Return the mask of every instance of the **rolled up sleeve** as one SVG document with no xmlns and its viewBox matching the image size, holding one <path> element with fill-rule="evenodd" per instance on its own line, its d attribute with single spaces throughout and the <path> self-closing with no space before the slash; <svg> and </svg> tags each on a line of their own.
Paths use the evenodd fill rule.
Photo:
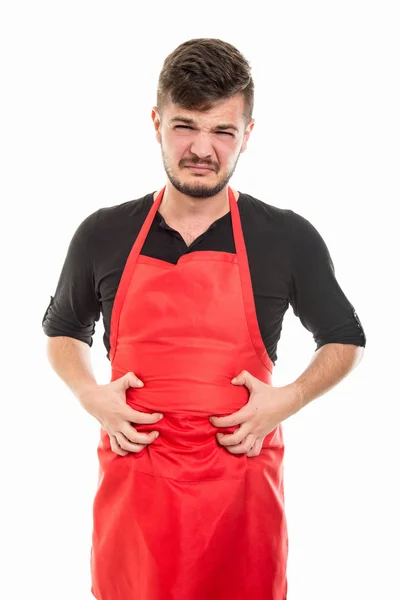
<svg viewBox="0 0 400 600">
<path fill-rule="evenodd" d="M 96 296 L 92 255 L 91 248 L 91 235 L 96 222 L 96 212 L 86 218 L 78 227 L 71 239 L 61 271 L 54 295 L 50 295 L 50 301 L 42 318 L 42 327 L 45 334 L 50 337 L 67 336 L 80 340 L 92 347 L 96 321 L 100 318 L 100 304 Z"/>
<path fill-rule="evenodd" d="M 354 306 L 347 297 L 337 281 L 334 266 L 328 248 L 319 232 L 307 219 L 292 211 L 292 274 L 289 301 L 295 314 L 307 330 L 311 332 L 316 343 L 316 350 L 328 343 L 335 343 L 352 344 L 365 347 L 366 343 L 365 332 Z"/>
</svg>

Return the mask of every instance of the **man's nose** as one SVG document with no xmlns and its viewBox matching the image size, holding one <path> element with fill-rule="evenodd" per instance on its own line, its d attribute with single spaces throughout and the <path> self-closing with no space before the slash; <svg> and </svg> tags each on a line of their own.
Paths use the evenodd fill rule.
<svg viewBox="0 0 400 600">
<path fill-rule="evenodd" d="M 213 153 L 213 149 L 211 137 L 209 134 L 201 132 L 197 132 L 193 140 L 190 148 L 191 152 L 201 158 L 211 157 Z"/>
</svg>

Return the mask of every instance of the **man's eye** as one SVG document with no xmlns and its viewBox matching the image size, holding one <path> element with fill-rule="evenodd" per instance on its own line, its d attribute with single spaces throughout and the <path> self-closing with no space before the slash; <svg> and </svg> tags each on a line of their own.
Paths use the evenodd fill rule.
<svg viewBox="0 0 400 600">
<path fill-rule="evenodd" d="M 175 129 L 181 129 L 192 130 L 193 128 L 189 126 L 181 125 L 179 125 L 174 128 Z M 231 136 L 233 137 L 233 134 L 228 132 L 222 131 L 217 131 L 214 133 Z"/>
</svg>

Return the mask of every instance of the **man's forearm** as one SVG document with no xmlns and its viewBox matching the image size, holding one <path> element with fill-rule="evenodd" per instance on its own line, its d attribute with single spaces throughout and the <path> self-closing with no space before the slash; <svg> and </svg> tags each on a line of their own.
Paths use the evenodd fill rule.
<svg viewBox="0 0 400 600">
<path fill-rule="evenodd" d="M 52 367 L 57 374 L 64 382 L 79 400 L 83 392 L 89 388 L 97 385 L 97 383 L 92 369 L 90 347 L 85 343 L 76 339 L 64 336 L 48 337 L 47 348 L 47 356 Z"/>
<path fill-rule="evenodd" d="M 309 365 L 303 373 L 292 383 L 284 387 L 288 393 L 289 400 L 288 407 L 288 417 L 297 412 L 311 401 L 327 392 L 338 384 L 360 361 L 364 352 L 364 348 L 350 344 L 343 344 L 331 343 L 323 346 L 315 352 Z"/>
</svg>

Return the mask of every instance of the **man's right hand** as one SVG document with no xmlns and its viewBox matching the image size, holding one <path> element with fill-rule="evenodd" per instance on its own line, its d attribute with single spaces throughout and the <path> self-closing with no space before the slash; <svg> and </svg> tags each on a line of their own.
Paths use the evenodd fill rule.
<svg viewBox="0 0 400 600">
<path fill-rule="evenodd" d="M 149 434 L 139 433 L 131 423 L 142 424 L 150 424 L 158 422 L 163 416 L 158 413 L 144 413 L 131 408 L 126 402 L 126 390 L 130 387 L 139 388 L 144 386 L 133 372 L 128 372 L 122 377 L 104 385 L 96 384 L 87 388 L 80 395 L 80 402 L 87 412 L 96 418 L 109 435 L 111 448 L 117 454 L 124 456 L 130 452 L 139 452 L 147 445 L 153 442 L 158 436 L 158 431 L 153 431 Z"/>
</svg>

